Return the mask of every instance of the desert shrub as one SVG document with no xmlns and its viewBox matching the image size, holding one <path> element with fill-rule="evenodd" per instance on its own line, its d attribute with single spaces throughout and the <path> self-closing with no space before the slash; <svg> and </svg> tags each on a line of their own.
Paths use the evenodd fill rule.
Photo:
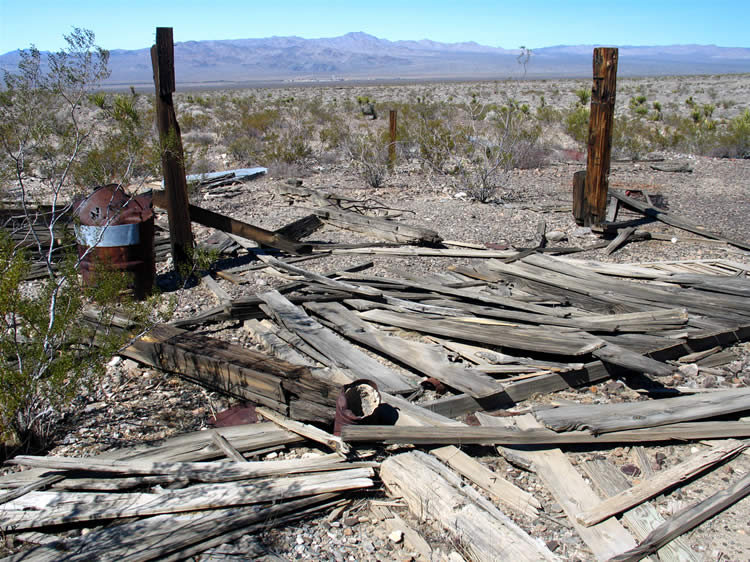
<svg viewBox="0 0 750 562">
<path fill-rule="evenodd" d="M 416 103 L 405 106 L 399 115 L 397 137 L 400 144 L 408 149 L 413 147 L 414 155 L 418 157 L 423 168 L 436 173 L 449 173 L 455 170 L 455 156 L 459 148 L 457 144 L 465 138 L 460 133 L 460 128 L 456 120 L 456 107 L 446 104 L 426 103 L 420 99 Z"/>
<path fill-rule="evenodd" d="M 713 156 L 736 158 L 750 158 L 750 110 L 746 109 L 742 114 L 732 119 L 727 126 L 725 130 L 718 134 L 716 146 L 712 151 Z"/>
<path fill-rule="evenodd" d="M 585 106 L 589 103 L 591 96 L 591 88 L 581 88 L 574 91 L 578 98 L 578 102 L 581 106 Z"/>
<path fill-rule="evenodd" d="M 140 318 L 151 306 L 140 308 L 119 299 L 126 279 L 114 272 L 98 273 L 95 287 L 82 287 L 77 272 L 82 257 L 57 250 L 71 245 L 59 239 L 63 219 L 70 211 L 73 192 L 72 175 L 82 157 L 97 153 L 92 146 L 92 129 L 98 122 L 86 118 L 92 93 L 99 81 L 107 76 L 108 53 L 95 45 L 93 32 L 76 28 L 66 39 L 67 49 L 48 56 L 46 67 L 38 50 L 22 51 L 18 71 L 5 73 L 5 88 L 0 94 L 0 168 L 4 180 L 12 180 L 15 189 L 21 193 L 22 218 L 20 227 L 29 232 L 28 243 L 22 246 L 4 235 L 0 237 L 0 443 L 14 447 L 42 448 L 49 444 L 64 406 L 82 387 L 93 383 L 111 354 L 120 347 L 128 336 L 113 334 L 108 328 L 111 317 L 118 310 Z M 112 146 L 130 147 L 130 127 L 136 124 L 136 114 L 130 99 L 116 100 L 105 115 L 124 138 L 121 145 L 112 140 Z M 43 187 L 51 208 L 42 224 L 46 237 L 37 236 L 33 227 L 41 217 L 27 205 L 30 195 L 27 182 L 32 175 Z M 35 285 L 23 281 L 31 268 L 31 252 L 44 269 L 44 279 Z M 99 303 L 92 325 L 84 320 L 84 307 L 93 302 Z M 97 105 L 104 109 L 101 97 L 96 99 Z"/>
<path fill-rule="evenodd" d="M 579 105 L 569 111 L 565 117 L 565 130 L 572 138 L 581 143 L 587 143 L 590 117 L 590 109 Z"/>
<path fill-rule="evenodd" d="M 109 96 L 99 93 L 90 97 L 90 101 L 99 109 L 98 119 L 99 131 L 97 142 L 83 148 L 73 165 L 71 170 L 73 181 L 84 186 L 94 186 L 112 183 L 124 183 L 135 177 L 153 176 L 160 173 L 160 154 L 158 142 L 152 126 L 154 116 L 152 111 L 138 107 L 139 94 Z"/>
<path fill-rule="evenodd" d="M 388 164 L 388 139 L 378 136 L 371 132 L 350 135 L 345 142 L 344 146 L 347 156 L 354 165 L 359 175 L 370 187 L 377 188 L 382 186 L 389 173 Z"/>
<path fill-rule="evenodd" d="M 509 99 L 496 116 L 479 124 L 475 123 L 462 133 L 468 141 L 465 145 L 467 149 L 460 161 L 457 172 L 461 187 L 471 197 L 481 202 L 488 202 L 498 197 L 506 199 L 515 197 L 508 180 L 512 169 L 522 167 L 537 167 L 544 159 L 546 150 L 538 144 L 541 129 L 528 114 L 522 111 L 517 103 Z"/>
</svg>

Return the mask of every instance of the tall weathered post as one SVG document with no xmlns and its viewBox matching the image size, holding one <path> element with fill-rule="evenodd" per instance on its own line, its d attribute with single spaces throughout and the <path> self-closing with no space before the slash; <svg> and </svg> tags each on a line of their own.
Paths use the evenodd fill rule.
<svg viewBox="0 0 750 562">
<path fill-rule="evenodd" d="M 396 157 L 396 150 L 397 128 L 397 110 L 390 110 L 389 115 L 389 125 L 390 139 L 389 148 L 389 167 L 393 167 L 395 163 Z"/>
<path fill-rule="evenodd" d="M 156 95 L 156 119 L 159 132 L 164 182 L 167 199 L 167 209 L 173 258 L 175 265 L 189 264 L 192 258 L 193 238 L 191 227 L 182 141 L 173 103 L 172 94 L 175 90 L 175 79 L 173 33 L 173 28 L 156 28 L 156 44 L 151 47 L 151 54 Z"/>
<path fill-rule="evenodd" d="M 608 177 L 610 169 L 611 143 L 614 118 L 618 48 L 595 48 L 593 55 L 593 79 L 588 140 L 587 166 L 582 208 L 584 225 L 588 226 L 601 223 L 605 218 L 608 193 Z"/>
</svg>

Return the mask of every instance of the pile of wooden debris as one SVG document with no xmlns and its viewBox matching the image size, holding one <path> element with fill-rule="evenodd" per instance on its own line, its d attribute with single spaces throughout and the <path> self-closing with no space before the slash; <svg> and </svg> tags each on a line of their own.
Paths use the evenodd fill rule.
<svg viewBox="0 0 750 562">
<path fill-rule="evenodd" d="M 14 560 L 89 560 L 101 553 L 128 560 L 181 559 L 263 528 L 337 506 L 353 490 L 378 490 L 376 476 L 391 496 L 403 498 L 415 517 L 433 522 L 463 542 L 468 558 L 479 560 L 554 560 L 557 556 L 511 520 L 505 509 L 535 516 L 542 507 L 540 501 L 457 448 L 465 444 L 497 445 L 499 454 L 539 476 L 597 559 L 636 560 L 658 550 L 663 559 L 691 559 L 684 544 L 672 540 L 750 492 L 750 477 L 740 478 L 728 487 L 664 520 L 647 501 L 745 450 L 750 424 L 737 418 L 750 407 L 750 391 L 742 388 L 703 393 L 659 385 L 659 378 L 672 376 L 679 361 L 709 370 L 733 359 L 724 348 L 750 337 L 750 267 L 724 260 L 619 265 L 555 257 L 541 243 L 538 248 L 493 250 L 461 247 L 401 247 L 335 248 L 337 252 L 474 257 L 474 265 L 448 268 L 442 273 L 416 277 L 405 270 L 397 279 L 366 275 L 367 264 L 323 276 L 298 266 L 298 258 L 281 259 L 259 250 L 253 267 L 267 267 L 291 277 L 290 284 L 255 296 L 232 299 L 213 284 L 221 305 L 192 318 L 155 328 L 124 352 L 127 357 L 253 403 L 268 421 L 187 435 L 154 445 L 110 452 L 93 458 L 17 457 L 10 462 L 34 468 L 0 478 L 0 530 L 38 546 Z M 667 470 L 651 474 L 634 487 L 605 460 L 585 467 L 589 477 L 608 497 L 600 498 L 568 460 L 564 447 L 584 444 L 589 447 L 672 440 L 715 440 L 708 449 Z M 299 237 L 321 221 L 377 234 L 391 243 L 440 243 L 437 233 L 375 217 L 363 217 L 324 197 L 327 207 L 282 233 L 269 233 L 284 246 L 299 248 Z M 491 412 L 512 409 L 530 397 L 592 384 L 612 376 L 647 384 L 644 391 L 663 398 L 622 403 L 539 408 L 523 415 L 496 417 Z M 340 437 L 330 434 L 341 386 L 362 378 L 374 382 L 380 392 L 382 415 L 375 425 L 348 425 Z M 268 353 L 261 353 L 189 330 L 205 322 L 239 320 Z M 334 452 L 295 460 L 251 461 L 247 459 L 279 445 L 293 446 L 312 441 Z M 66 540 L 49 533 L 71 524 L 94 525 L 118 521 Z M 409 527 L 407 537 L 420 556 L 429 559 L 429 546 Z M 217 236 L 209 242 L 224 250 L 236 247 Z M 229 280 L 241 270 L 222 273 Z M 389 511 L 386 521 L 401 521 Z"/>
</svg>

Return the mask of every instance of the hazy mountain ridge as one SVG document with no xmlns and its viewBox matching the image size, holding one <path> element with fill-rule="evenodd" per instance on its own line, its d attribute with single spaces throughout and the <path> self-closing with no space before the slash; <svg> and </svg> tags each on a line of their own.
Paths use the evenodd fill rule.
<svg viewBox="0 0 750 562">
<path fill-rule="evenodd" d="M 521 50 L 484 46 L 474 42 L 442 43 L 426 39 L 390 41 L 361 32 L 354 32 L 331 38 L 309 39 L 294 36 L 231 40 L 186 41 L 175 44 L 175 59 L 178 84 L 231 83 L 259 81 L 316 81 L 382 79 L 449 79 L 472 78 L 501 79 L 523 76 L 524 69 L 517 60 Z M 624 76 L 686 74 L 750 73 L 750 49 L 708 45 L 631 46 L 620 46 L 618 74 Z M 590 75 L 593 45 L 560 45 L 535 49 L 526 69 L 527 77 L 556 78 Z M 140 85 L 153 83 L 149 48 L 135 50 L 111 50 L 109 85 L 126 84 Z M 0 68 L 11 71 L 18 65 L 19 51 L 13 51 L 0 56 Z"/>
</svg>

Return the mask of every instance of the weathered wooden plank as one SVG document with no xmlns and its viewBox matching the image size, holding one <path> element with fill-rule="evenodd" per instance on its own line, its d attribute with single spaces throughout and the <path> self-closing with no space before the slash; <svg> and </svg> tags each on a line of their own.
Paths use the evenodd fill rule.
<svg viewBox="0 0 750 562">
<path fill-rule="evenodd" d="M 596 434 L 627 429 L 644 428 L 710 418 L 744 411 L 750 409 L 750 389 L 733 389 L 704 395 L 696 395 L 643 402 L 596 405 L 577 405 L 537 411 L 535 415 L 545 426 L 558 431 L 566 431 L 584 429 Z"/>
<path fill-rule="evenodd" d="M 286 418 L 275 412 L 260 407 L 255 410 L 264 417 L 269 420 L 292 432 L 311 440 L 325 445 L 343 455 L 347 455 L 350 451 L 348 446 L 342 442 L 341 438 L 324 431 L 314 426 L 308 424 L 304 424 L 292 419 Z"/>
<path fill-rule="evenodd" d="M 433 377 L 450 386 L 477 398 L 492 395 L 502 391 L 502 386 L 493 379 L 475 370 L 465 368 L 449 363 L 445 354 L 441 353 L 438 346 L 408 340 L 395 336 L 386 334 L 370 325 L 341 305 L 333 303 L 311 304 L 307 308 L 331 322 L 335 329 L 343 335 L 365 346 L 378 351 L 411 367 L 429 377 Z"/>
<path fill-rule="evenodd" d="M 213 431 L 211 435 L 213 441 L 216 446 L 223 451 L 227 458 L 239 462 L 247 462 L 247 459 L 236 449 L 231 444 L 227 439 L 217 432 Z"/>
<path fill-rule="evenodd" d="M 270 476 L 310 472 L 341 470 L 351 468 L 351 463 L 343 463 L 344 459 L 339 454 L 330 454 L 312 458 L 275 461 L 231 462 L 222 461 L 208 462 L 168 462 L 137 460 L 98 460 L 94 458 L 83 458 L 19 455 L 7 461 L 8 464 L 70 471 L 106 473 L 120 475 L 171 475 L 200 482 L 221 482 Z"/>
<path fill-rule="evenodd" d="M 272 310 L 277 319 L 313 347 L 337 364 L 350 369 L 361 377 L 373 380 L 385 391 L 398 393 L 411 391 L 415 385 L 404 376 L 396 372 L 363 353 L 311 318 L 300 309 L 292 304 L 276 291 L 270 291 L 259 296 Z"/>
<path fill-rule="evenodd" d="M 589 547 L 597 560 L 606 560 L 631 545 L 635 544 L 635 540 L 620 524 L 616 519 L 612 518 L 591 527 L 584 527 L 577 522 L 575 517 L 580 510 L 598 504 L 600 500 L 571 464 L 564 453 L 559 448 L 540 451 L 516 450 L 516 454 L 532 463 L 534 472 L 538 475 L 563 509 L 579 535 Z M 538 423 L 529 415 L 517 417 L 516 422 L 526 431 L 538 428 Z M 483 416 L 480 423 L 489 423 L 494 421 L 487 416 Z"/>
<path fill-rule="evenodd" d="M 338 227 L 373 236 L 389 242 L 413 244 L 436 244 L 441 242 L 442 238 L 433 230 L 426 228 L 399 223 L 378 217 L 366 216 L 351 212 L 326 207 L 321 209 L 317 209 L 313 212 L 327 223 Z"/>
<path fill-rule="evenodd" d="M 583 211 L 583 222 L 585 226 L 601 223 L 605 217 L 608 194 L 608 179 L 610 168 L 610 158 L 614 123 L 618 53 L 618 48 L 596 47 L 593 52 L 593 80 L 588 138 L 587 165 L 585 180 Z"/>
<path fill-rule="evenodd" d="M 311 252 L 310 245 L 297 242 L 284 236 L 207 209 L 189 203 L 189 217 L 191 221 L 254 241 L 296 255 Z M 164 206 L 167 200 L 165 193 L 158 191 L 152 191 L 154 206 Z"/>
<path fill-rule="evenodd" d="M 673 539 L 694 528 L 735 503 L 750 494 L 750 475 L 747 475 L 730 487 L 717 493 L 702 501 L 685 508 L 676 513 L 662 525 L 653 530 L 638 546 L 612 558 L 611 562 L 635 562 L 654 552 Z"/>
<path fill-rule="evenodd" d="M 689 459 L 657 474 L 653 477 L 604 500 L 599 504 L 580 513 L 577 518 L 580 523 L 586 526 L 592 525 L 612 516 L 623 512 L 657 495 L 662 492 L 703 472 L 746 449 L 748 443 L 731 440 L 726 443 L 695 455 Z"/>
<path fill-rule="evenodd" d="M 483 561 L 508 560 L 558 560 L 540 540 L 531 538 L 511 520 L 471 487 L 462 485 L 460 477 L 448 469 L 436 459 L 418 451 L 391 456 L 382 463 L 380 475 L 391 495 L 404 498 L 413 514 L 421 519 L 430 518 L 439 521 L 441 526 L 457 540 L 473 560 Z"/>
<path fill-rule="evenodd" d="M 574 331 L 560 335 L 536 328 L 522 328 L 495 326 L 474 326 L 448 319 L 432 319 L 426 323 L 423 318 L 415 315 L 398 313 L 384 310 L 370 310 L 359 315 L 366 320 L 438 335 L 474 342 L 480 342 L 512 348 L 561 355 L 584 355 L 604 345 L 603 341 L 584 332 Z"/>
<path fill-rule="evenodd" d="M 261 479 L 242 483 L 196 485 L 182 490 L 175 490 L 159 494 L 142 493 L 124 494 L 108 494 L 44 492 L 34 492 L 6 504 L 0 515 L 0 529 L 5 530 L 29 529 L 69 523 L 193 511 L 272 501 L 294 497 L 369 487 L 372 483 L 372 468 L 356 468 L 332 473 L 320 473 L 280 478 Z"/>
<path fill-rule="evenodd" d="M 543 428 L 523 431 L 498 427 L 451 426 L 438 428 L 406 426 L 397 427 L 380 425 L 362 426 L 346 426 L 342 431 L 342 439 L 347 442 L 381 442 L 389 444 L 442 445 L 527 445 L 541 448 L 569 444 L 604 445 L 608 443 L 631 443 L 694 439 L 709 439 L 750 436 L 750 423 L 742 422 L 694 422 L 649 428 L 618 431 L 593 435 L 584 431 L 568 431 L 559 433 Z"/>
<path fill-rule="evenodd" d="M 454 446 L 447 446 L 434 449 L 430 452 L 455 470 L 486 491 L 494 498 L 512 509 L 534 519 L 538 516 L 538 510 L 542 507 L 540 502 L 531 494 L 519 488 L 499 474 L 490 470 L 474 459 Z"/>
<path fill-rule="evenodd" d="M 641 202 L 627 196 L 619 190 L 612 190 L 611 195 L 627 206 L 640 212 L 647 216 L 652 217 L 671 226 L 710 238 L 723 241 L 727 243 L 745 250 L 750 250 L 750 243 L 745 242 L 728 238 L 716 233 L 709 231 L 702 227 L 657 208 Z"/>
<path fill-rule="evenodd" d="M 630 483 L 620 470 L 607 460 L 593 460 L 584 464 L 584 469 L 596 486 L 607 496 L 613 496 L 630 488 Z M 623 514 L 623 519 L 637 540 L 643 540 L 655 528 L 662 524 L 664 520 L 655 507 L 648 503 L 644 503 Z M 699 558 L 685 542 L 678 538 L 662 547 L 658 552 L 659 560 L 663 562 L 699 562 Z"/>
<path fill-rule="evenodd" d="M 169 560 L 174 553 L 181 559 L 211 547 L 214 537 L 226 543 L 226 534 L 234 530 L 239 530 L 244 534 L 252 532 L 267 523 L 275 525 L 280 523 L 281 516 L 317 504 L 323 508 L 327 507 L 326 501 L 335 498 L 337 494 L 324 494 L 277 504 L 257 510 L 245 507 L 213 510 L 188 516 L 171 514 L 160 515 L 94 530 L 78 537 L 53 542 L 7 558 L 7 562 L 19 562 L 29 560 L 40 562 L 87 562 L 101 557 L 102 553 L 106 553 L 107 559 L 125 562 L 142 562 L 150 560 Z"/>
</svg>

